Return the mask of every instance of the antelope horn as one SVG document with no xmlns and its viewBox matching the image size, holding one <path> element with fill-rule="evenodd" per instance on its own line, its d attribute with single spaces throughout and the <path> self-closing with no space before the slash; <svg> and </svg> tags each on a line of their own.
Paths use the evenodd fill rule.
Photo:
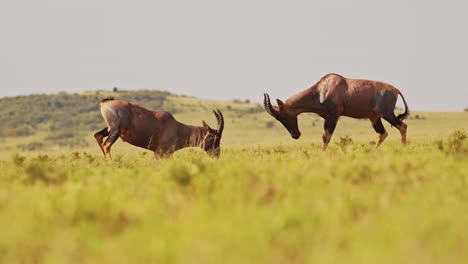
<svg viewBox="0 0 468 264">
<path fill-rule="evenodd" d="M 275 118 L 277 118 L 278 114 L 276 110 L 275 110 L 271 104 L 270 98 L 268 94 L 266 93 L 264 93 L 264 107 L 265 111 Z"/>
<path fill-rule="evenodd" d="M 216 108 L 213 112 L 215 115 L 217 119 L 218 124 L 218 128 L 217 131 L 219 135 L 221 135 L 224 129 L 224 118 L 220 110 Z"/>
</svg>

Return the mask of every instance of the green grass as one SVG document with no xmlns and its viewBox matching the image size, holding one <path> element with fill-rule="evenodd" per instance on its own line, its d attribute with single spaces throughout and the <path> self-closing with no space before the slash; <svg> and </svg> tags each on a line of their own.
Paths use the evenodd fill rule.
<svg viewBox="0 0 468 264">
<path fill-rule="evenodd" d="M 185 150 L 166 160 L 156 160 L 148 153 L 117 154 L 112 162 L 105 161 L 99 155 L 82 153 L 29 156 L 16 155 L 0 163 L 0 262 L 47 263 L 149 263 L 290 263 L 464 263 L 468 260 L 465 250 L 468 246 L 466 226 L 468 222 L 468 148 L 466 144 L 455 150 L 448 139 L 441 142 L 409 145 L 389 144 L 374 152 L 369 144 L 332 145 L 328 152 L 321 152 L 318 145 L 225 148 L 219 160 L 211 159 L 198 150 Z"/>
<path fill-rule="evenodd" d="M 266 123 L 272 119 L 266 113 L 253 111 L 259 106 L 229 102 L 203 101 L 194 98 L 169 96 L 164 104 L 172 104 L 177 110 L 176 119 L 192 124 L 201 124 L 202 119 L 216 125 L 211 109 L 216 106 L 225 112 L 226 125 L 220 160 L 211 159 L 200 149 L 184 149 L 168 159 L 155 159 L 151 153 L 118 141 L 113 148 L 114 161 L 105 161 L 92 137 L 93 131 L 89 129 L 79 131 L 90 144 L 82 147 L 56 146 L 49 141 L 44 149 L 22 152 L 18 145 L 42 140 L 50 135 L 45 129 L 31 136 L 0 138 L 0 263 L 468 263 L 468 230 L 468 113 L 416 113 L 424 118 L 407 120 L 409 146 L 400 145 L 398 131 L 385 124 L 390 135 L 379 150 L 374 151 L 372 141 L 377 139 L 369 121 L 341 118 L 328 152 L 322 152 L 320 146 L 322 123 L 315 115 L 301 116 L 299 123 L 304 136 L 298 141 L 292 140 L 279 122 L 267 129 Z"/>
</svg>

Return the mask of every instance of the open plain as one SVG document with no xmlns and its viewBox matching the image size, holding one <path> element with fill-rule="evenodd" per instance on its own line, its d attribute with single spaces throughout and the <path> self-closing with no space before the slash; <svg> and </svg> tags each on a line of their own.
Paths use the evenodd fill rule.
<svg viewBox="0 0 468 264">
<path fill-rule="evenodd" d="M 151 109 L 163 109 L 174 113 L 175 118 L 188 124 L 201 125 L 202 118 L 210 124 L 217 124 L 211 109 L 218 107 L 223 113 L 226 121 L 219 160 L 211 158 L 200 149 L 185 149 L 166 159 L 155 159 L 152 153 L 118 141 L 112 149 L 114 160 L 105 160 L 92 135 L 104 126 L 97 103 L 107 93 L 41 95 L 0 99 L 2 104 L 0 150 L 0 263 L 375 263 L 468 263 L 468 112 L 448 113 L 412 112 L 408 124 L 408 146 L 401 145 L 398 130 L 383 122 L 390 135 L 378 150 L 373 149 L 377 136 L 368 120 L 341 119 L 327 152 L 321 150 L 322 120 L 314 114 L 301 115 L 299 121 L 302 137 L 294 141 L 282 126 L 265 113 L 260 105 L 241 100 L 229 101 L 210 101 L 162 93 L 141 91 L 120 93 L 113 96 L 135 102 Z M 74 104 L 81 106 L 73 112 L 66 106 Z M 26 117 L 20 112 L 27 110 L 32 114 Z M 21 109 L 26 105 L 37 109 Z"/>
</svg>

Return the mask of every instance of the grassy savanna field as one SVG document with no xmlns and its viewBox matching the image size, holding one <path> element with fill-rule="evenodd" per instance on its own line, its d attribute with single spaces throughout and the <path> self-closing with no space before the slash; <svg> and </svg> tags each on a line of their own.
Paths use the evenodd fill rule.
<svg viewBox="0 0 468 264">
<path fill-rule="evenodd" d="M 380 149 L 373 151 L 373 145 L 377 137 L 368 120 L 340 119 L 328 151 L 321 152 L 322 120 L 313 114 L 300 116 L 301 140 L 294 141 L 280 123 L 276 122 L 257 105 L 243 102 L 213 101 L 169 95 L 157 102 L 156 96 L 123 92 L 114 96 L 133 101 L 153 109 L 170 109 L 178 120 L 200 126 L 202 118 L 215 128 L 216 120 L 210 109 L 216 106 L 223 111 L 226 123 L 220 160 L 212 159 L 199 149 L 184 149 L 168 159 L 155 159 L 151 152 L 117 141 L 112 150 L 114 161 L 106 161 L 91 135 L 104 126 L 96 103 L 106 93 L 96 94 L 36 96 L 1 99 L 3 123 L 0 147 L 0 263 L 468 263 L 468 257 L 468 113 L 432 113 L 412 112 L 412 119 L 407 120 L 409 145 L 401 146 L 399 132 L 385 123 L 389 136 Z M 76 99 L 84 110 L 71 111 L 63 101 L 72 104 Z M 24 108 L 33 113 L 22 120 L 18 116 Z M 34 102 L 45 107 L 31 110 Z M 41 122 L 26 121 L 39 118 Z"/>
</svg>

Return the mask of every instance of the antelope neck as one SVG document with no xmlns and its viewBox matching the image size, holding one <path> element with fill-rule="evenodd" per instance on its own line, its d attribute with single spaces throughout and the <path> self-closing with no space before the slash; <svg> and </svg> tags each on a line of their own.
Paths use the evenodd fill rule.
<svg viewBox="0 0 468 264">
<path fill-rule="evenodd" d="M 315 85 L 314 87 L 309 88 L 291 97 L 285 101 L 286 107 L 292 111 L 296 115 L 306 112 L 312 112 L 317 113 L 321 111 L 322 107 L 317 97 L 316 92 Z"/>
<path fill-rule="evenodd" d="M 207 132 L 203 127 L 196 127 L 190 126 L 188 127 L 190 132 L 188 133 L 187 146 L 190 147 L 200 147 L 203 143 L 208 133 Z"/>
</svg>

